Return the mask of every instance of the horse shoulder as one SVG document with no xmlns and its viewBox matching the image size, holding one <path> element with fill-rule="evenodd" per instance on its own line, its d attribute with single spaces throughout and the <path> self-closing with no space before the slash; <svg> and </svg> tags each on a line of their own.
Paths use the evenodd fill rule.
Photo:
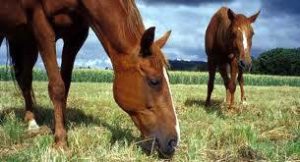
<svg viewBox="0 0 300 162">
<path fill-rule="evenodd" d="M 222 22 L 222 18 L 220 12 L 221 8 L 219 11 L 217 11 L 211 19 L 211 20 L 208 26 L 206 31 L 205 42 L 206 48 L 206 52 L 209 53 L 209 51 L 212 51 L 214 47 L 215 47 L 218 42 L 219 37 L 220 33 L 220 30 Z"/>
<path fill-rule="evenodd" d="M 227 14 L 228 8 L 224 7 L 222 7 L 215 13 L 210 22 L 206 32 L 205 43 L 206 48 L 206 52 L 208 55 L 212 55 L 212 51 L 217 51 L 221 52 L 225 50 L 226 44 L 225 46 L 227 30 L 230 23 L 230 21 L 228 18 Z"/>
</svg>

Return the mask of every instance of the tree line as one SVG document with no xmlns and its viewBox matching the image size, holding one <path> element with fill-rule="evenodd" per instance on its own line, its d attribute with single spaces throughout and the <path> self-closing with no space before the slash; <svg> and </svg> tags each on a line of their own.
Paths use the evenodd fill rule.
<svg viewBox="0 0 300 162">
<path fill-rule="evenodd" d="M 277 75 L 300 76 L 300 48 L 289 49 L 281 48 L 277 48 L 261 53 L 258 58 L 253 58 L 253 64 L 250 73 L 255 74 L 262 74 Z M 179 61 L 171 60 L 170 62 L 169 60 L 171 70 L 182 71 L 207 71 L 207 64 L 206 62 L 198 61 Z"/>
</svg>

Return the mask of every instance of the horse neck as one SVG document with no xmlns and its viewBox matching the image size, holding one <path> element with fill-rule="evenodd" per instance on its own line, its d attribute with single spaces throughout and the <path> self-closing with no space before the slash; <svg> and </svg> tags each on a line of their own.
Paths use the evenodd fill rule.
<svg viewBox="0 0 300 162">
<path fill-rule="evenodd" d="M 102 0 L 95 1 L 91 0 L 87 0 L 83 2 L 88 13 L 87 17 L 90 21 L 92 27 L 95 33 L 112 61 L 120 54 L 127 55 L 133 54 L 133 50 L 135 50 L 138 46 L 143 33 L 145 29 L 141 18 L 137 8 L 133 0 L 115 1 L 110 0 L 108 1 L 100 1 Z"/>
</svg>

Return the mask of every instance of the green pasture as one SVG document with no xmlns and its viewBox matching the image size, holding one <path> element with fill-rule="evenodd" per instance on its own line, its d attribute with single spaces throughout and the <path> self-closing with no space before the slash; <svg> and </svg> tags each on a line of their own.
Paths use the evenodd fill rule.
<svg viewBox="0 0 300 162">
<path fill-rule="evenodd" d="M 181 142 L 172 161 L 280 161 L 300 161 L 300 95 L 299 78 L 295 77 L 283 77 L 247 75 L 246 85 L 247 105 L 242 105 L 239 101 L 239 88 L 237 89 L 236 106 L 232 109 L 228 110 L 223 103 L 225 91 L 222 85 L 216 85 L 213 95 L 213 107 L 204 108 L 204 100 L 206 96 L 206 73 L 170 72 L 172 83 L 185 83 L 183 84 L 172 84 L 171 87 L 178 116 L 181 130 Z M 80 161 L 161 161 L 156 154 L 149 156 L 145 155 L 137 145 L 141 139 L 138 131 L 129 117 L 114 103 L 111 83 L 112 75 L 111 71 L 85 70 L 76 70 L 74 76 L 75 81 L 72 85 L 68 102 L 67 117 L 68 138 L 69 148 L 64 151 L 56 150 L 52 147 L 53 139 L 51 131 L 31 137 L 26 131 L 27 125 L 23 122 L 24 108 L 22 98 L 12 81 L 0 81 L 0 161 Z M 36 98 L 36 108 L 38 116 L 38 123 L 45 128 L 53 128 L 53 108 L 48 96 L 47 87 L 47 82 L 41 81 L 35 81 L 33 85 Z M 35 80 L 45 80 L 44 75 L 39 71 L 35 71 Z M 106 75 L 106 79 L 98 77 Z M 92 76 L 85 73 L 92 73 Z M 252 86 L 257 84 L 261 86 Z"/>
</svg>

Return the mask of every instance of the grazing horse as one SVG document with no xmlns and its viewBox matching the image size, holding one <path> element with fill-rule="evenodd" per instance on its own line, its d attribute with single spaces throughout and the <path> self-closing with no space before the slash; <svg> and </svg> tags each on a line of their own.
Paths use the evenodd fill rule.
<svg viewBox="0 0 300 162">
<path fill-rule="evenodd" d="M 159 152 L 165 157 L 170 157 L 174 152 L 180 138 L 178 121 L 172 99 L 166 67 L 167 63 L 161 49 L 166 43 L 170 35 L 170 31 L 158 40 L 154 40 L 155 31 L 154 27 L 145 30 L 140 14 L 135 4 L 134 0 L 111 0 L 107 1 L 97 0 L 59 0 L 55 1 L 49 0 L 36 1 L 32 0 L 0 0 L 1 5 L 0 10 L 0 38 L 7 37 L 11 50 L 16 50 L 16 57 L 11 59 L 26 58 L 22 60 L 24 67 L 28 68 L 28 72 L 23 71 L 15 73 L 23 78 L 29 77 L 24 89 L 20 86 L 26 102 L 26 96 L 31 99 L 31 84 L 32 78 L 31 73 L 32 67 L 36 59 L 35 51 L 39 50 L 46 69 L 49 81 L 48 89 L 50 98 L 54 106 L 55 130 L 55 142 L 57 147 L 65 147 L 67 143 L 67 135 L 65 127 L 65 115 L 66 101 L 68 93 L 69 82 L 76 54 L 84 41 L 86 36 L 80 36 L 79 32 L 75 30 L 72 33 L 69 29 L 72 27 L 82 26 L 83 33 L 87 34 L 86 26 L 91 26 L 111 60 L 115 74 L 113 85 L 114 98 L 117 103 L 131 118 L 139 130 L 144 138 L 154 138 Z M 55 40 L 59 37 L 64 38 L 64 32 L 67 36 L 68 30 L 72 36 L 71 40 L 81 40 L 81 41 L 64 45 L 62 67 L 60 72 L 56 59 Z M 32 102 L 25 106 L 26 110 L 30 112 L 30 123 L 35 122 L 32 110 L 26 107 L 31 107 Z M 17 40 L 14 47 L 15 35 L 23 39 Z M 27 51 L 35 56 L 27 58 Z M 70 54 L 64 54 L 66 46 L 66 53 Z M 61 27 L 64 31 L 60 32 Z M 149 150 L 151 146 L 146 147 Z M 25 44 L 18 44 L 21 42 Z M 16 47 L 23 47 L 19 49 Z"/>
<path fill-rule="evenodd" d="M 206 105 L 210 106 L 211 94 L 213 90 L 216 70 L 218 68 L 221 75 L 223 79 L 226 90 L 226 103 L 231 107 L 234 102 L 234 93 L 236 89 L 236 80 L 238 81 L 240 86 L 241 92 L 241 99 L 243 103 L 246 99 L 243 86 L 244 84 L 243 71 L 250 68 L 252 60 L 251 59 L 251 54 L 252 38 L 254 34 L 254 31 L 251 24 L 254 23 L 260 12 L 248 18 L 241 14 L 235 14 L 230 8 L 223 7 L 215 13 L 210 22 L 206 31 L 205 42 L 205 46 L 208 59 L 208 63 L 209 77 L 207 94 Z"/>
</svg>

